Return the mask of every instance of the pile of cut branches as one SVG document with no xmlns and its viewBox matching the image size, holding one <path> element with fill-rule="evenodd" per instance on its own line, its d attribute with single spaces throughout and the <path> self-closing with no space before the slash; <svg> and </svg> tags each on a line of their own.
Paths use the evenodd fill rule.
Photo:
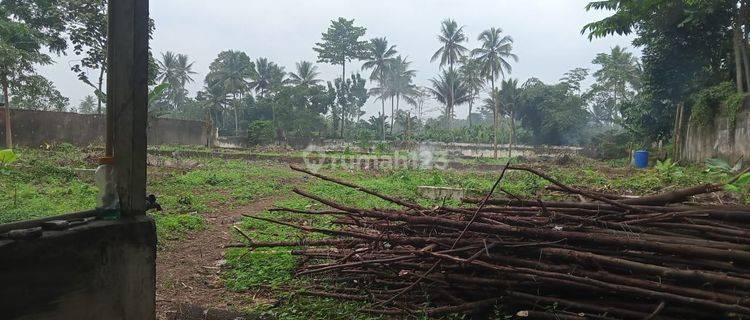
<svg viewBox="0 0 750 320">
<path fill-rule="evenodd" d="M 295 242 L 262 243 L 250 241 L 242 247 L 296 247 L 291 253 L 303 258 L 296 275 L 311 278 L 313 285 L 303 289 L 303 294 L 366 302 L 363 312 L 400 316 L 419 315 L 437 316 L 450 313 L 489 314 L 497 306 L 519 318 L 538 319 L 738 319 L 750 317 L 750 208 L 738 206 L 704 206 L 684 204 L 693 196 L 722 190 L 723 184 L 709 184 L 641 198 L 629 198 L 592 192 L 570 187 L 535 169 L 518 166 L 506 166 L 490 192 L 483 199 L 465 199 L 467 205 L 459 207 L 440 206 L 432 208 L 300 168 L 293 169 L 325 180 L 343 185 L 397 204 L 401 209 L 355 208 L 296 189 L 295 193 L 333 208 L 324 212 L 279 208 L 273 210 L 309 215 L 332 215 L 339 229 L 324 229 L 254 216 L 250 217 L 306 231 L 328 235 L 326 239 Z M 510 170 L 526 171 L 548 180 L 556 191 L 581 196 L 585 202 L 526 199 L 507 193 L 508 198 L 492 198 L 493 191 L 502 188 L 502 177 Z"/>
</svg>

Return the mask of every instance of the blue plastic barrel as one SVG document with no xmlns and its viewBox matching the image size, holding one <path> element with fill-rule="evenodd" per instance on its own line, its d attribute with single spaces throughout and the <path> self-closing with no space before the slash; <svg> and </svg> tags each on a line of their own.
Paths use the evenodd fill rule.
<svg viewBox="0 0 750 320">
<path fill-rule="evenodd" d="M 634 163 L 636 168 L 647 168 L 648 166 L 649 152 L 645 150 L 636 150 L 634 154 Z"/>
</svg>

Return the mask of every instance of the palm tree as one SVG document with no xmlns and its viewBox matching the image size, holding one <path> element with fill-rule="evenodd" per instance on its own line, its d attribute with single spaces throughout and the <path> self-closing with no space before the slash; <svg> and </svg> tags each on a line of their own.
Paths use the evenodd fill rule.
<svg viewBox="0 0 750 320">
<path fill-rule="evenodd" d="M 255 63 L 255 69 L 254 76 L 249 84 L 250 88 L 255 90 L 260 96 L 265 96 L 270 90 L 279 86 L 284 82 L 284 77 L 286 74 L 283 67 L 278 66 L 276 63 L 270 61 L 266 58 L 258 58 Z"/>
<path fill-rule="evenodd" d="M 491 81 L 491 92 L 496 92 L 495 81 L 498 77 L 504 76 L 506 70 L 509 74 L 512 68 L 507 59 L 511 59 L 517 62 L 518 60 L 517 56 L 512 53 L 513 39 L 509 36 L 501 36 L 503 30 L 495 27 L 484 31 L 479 35 L 478 39 L 482 44 L 480 48 L 472 50 L 472 55 L 482 64 L 482 74 Z M 495 158 L 497 158 L 497 140 L 499 101 L 495 100 L 495 106 L 493 109 L 493 128 L 494 135 L 493 139 L 494 153 Z M 496 96 L 492 93 L 491 98 Z"/>
<path fill-rule="evenodd" d="M 375 97 L 381 101 L 381 106 L 382 110 L 381 115 L 381 129 L 382 139 L 385 140 L 385 100 L 389 95 L 387 85 L 387 81 L 391 68 L 395 61 L 395 56 L 397 53 L 394 46 L 389 46 L 387 39 L 384 37 L 371 39 L 369 44 L 367 57 L 362 66 L 362 70 L 366 70 L 373 69 L 368 79 L 378 82 L 379 87 L 374 88 L 370 91 L 370 95 Z"/>
<path fill-rule="evenodd" d="M 459 61 L 461 57 L 465 56 L 468 49 L 461 44 L 466 42 L 467 38 L 463 30 L 463 26 L 459 27 L 456 21 L 451 19 L 445 19 L 441 25 L 441 32 L 438 38 L 442 45 L 433 55 L 430 61 L 433 62 L 440 58 L 440 68 L 448 64 L 450 69 L 453 69 L 453 65 Z"/>
<path fill-rule="evenodd" d="M 385 133 L 386 126 L 385 115 L 385 100 L 392 96 L 390 89 L 387 85 L 387 79 L 382 79 L 378 80 L 379 86 L 371 88 L 368 94 L 372 97 L 375 97 L 376 99 L 381 101 L 381 106 L 382 108 L 379 122 L 381 125 L 381 135 L 383 140 L 386 140 Z"/>
<path fill-rule="evenodd" d="M 521 103 L 521 94 L 518 85 L 518 80 L 511 78 L 507 80 L 503 80 L 502 85 L 502 90 L 498 99 L 504 107 L 502 110 L 503 111 L 503 115 L 508 117 L 510 121 L 510 129 L 509 144 L 508 157 L 511 158 L 513 147 L 516 142 L 515 121 L 518 109 Z"/>
<path fill-rule="evenodd" d="M 156 80 L 162 83 L 169 83 L 166 95 L 171 103 L 173 109 L 179 109 L 185 99 L 186 93 L 184 87 L 187 83 L 191 83 L 195 80 L 191 76 L 197 73 L 192 70 L 193 62 L 189 62 L 188 56 L 183 54 L 176 54 L 170 51 L 163 53 L 161 59 L 157 61 L 158 70 Z"/>
<path fill-rule="evenodd" d="M 642 71 L 641 66 L 637 58 L 631 53 L 619 46 L 615 46 L 610 53 L 601 53 L 591 62 L 602 67 L 592 75 L 596 78 L 596 83 L 592 86 L 591 93 L 605 93 L 608 97 L 608 103 L 600 106 L 602 112 L 606 121 L 612 123 L 620 119 L 619 109 L 622 104 L 628 102 L 634 98 L 636 92 L 641 88 L 641 77 Z"/>
<path fill-rule="evenodd" d="M 193 63 L 188 61 L 189 59 L 187 55 L 183 54 L 176 54 L 170 51 L 168 51 L 162 54 L 162 59 L 157 61 L 158 68 L 157 81 L 166 82 L 170 83 L 172 85 L 182 85 L 193 82 L 195 80 L 190 76 L 197 73 L 192 71 Z"/>
<path fill-rule="evenodd" d="M 432 87 L 430 90 L 436 100 L 445 106 L 445 124 L 446 128 L 449 128 L 451 119 L 454 111 L 455 106 L 468 102 L 471 98 L 471 93 L 469 88 L 465 83 L 461 81 L 461 78 L 456 71 L 450 69 L 448 70 L 443 70 L 443 73 L 436 78 L 430 80 Z"/>
<path fill-rule="evenodd" d="M 409 69 L 411 62 L 401 56 L 395 57 L 395 59 L 388 74 L 387 85 L 388 91 L 390 95 L 392 103 L 391 122 L 391 133 L 392 135 L 394 116 L 396 111 L 398 111 L 401 98 L 410 99 L 416 92 L 417 88 L 413 83 L 413 79 L 416 75 L 416 70 Z M 394 108 L 394 97 L 395 99 L 395 111 Z"/>
<path fill-rule="evenodd" d="M 383 37 L 384 38 L 375 38 L 370 40 L 367 57 L 362 66 L 362 70 L 367 70 L 372 69 L 369 79 L 372 81 L 377 81 L 383 79 L 387 74 L 391 64 L 393 64 L 395 60 L 397 52 L 394 46 L 389 46 L 387 39 Z"/>
<path fill-rule="evenodd" d="M 316 66 L 311 62 L 307 61 L 296 62 L 296 73 L 291 71 L 288 75 L 289 77 L 285 82 L 294 85 L 298 85 L 307 86 L 316 85 L 323 80 L 318 79 L 319 73 Z"/>
<path fill-rule="evenodd" d="M 464 58 L 461 62 L 462 64 L 458 71 L 462 81 L 464 82 L 469 89 L 471 98 L 468 102 L 469 106 L 469 113 L 468 117 L 469 127 L 472 127 L 472 108 L 474 102 L 485 85 L 485 80 L 481 73 L 481 66 L 478 61 L 470 58 Z"/>
<path fill-rule="evenodd" d="M 239 101 L 244 93 L 250 89 L 248 79 L 255 78 L 255 69 L 253 64 L 249 57 L 243 52 L 228 50 L 220 53 L 218 57 L 211 63 L 209 73 L 206 78 L 206 84 L 212 91 L 220 89 L 223 94 L 233 96 L 235 127 L 235 134 L 239 134 L 239 121 L 237 111 Z"/>
<path fill-rule="evenodd" d="M 207 114 L 207 119 L 212 126 L 215 120 L 219 121 L 219 127 L 224 127 L 224 118 L 222 114 L 222 111 L 229 102 L 226 94 L 222 88 L 218 87 L 212 87 L 206 86 L 203 91 L 199 91 L 196 96 L 196 100 L 202 105 Z"/>
</svg>

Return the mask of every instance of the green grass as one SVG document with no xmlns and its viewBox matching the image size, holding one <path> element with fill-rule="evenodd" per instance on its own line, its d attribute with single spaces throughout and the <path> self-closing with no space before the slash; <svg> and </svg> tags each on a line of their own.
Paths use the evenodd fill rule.
<svg viewBox="0 0 750 320">
<path fill-rule="evenodd" d="M 348 188 L 312 177 L 306 178 L 283 165 L 202 157 L 190 159 L 187 164 L 164 167 L 149 167 L 148 193 L 156 194 L 165 211 L 151 214 L 156 222 L 160 248 L 184 238 L 185 234 L 206 228 L 205 216 L 217 210 L 231 210 L 270 196 L 277 196 L 276 206 L 310 210 L 325 209 L 323 205 L 293 194 L 290 189 L 296 187 L 349 206 L 364 207 L 395 207 L 393 203 Z M 20 161 L 13 166 L 9 175 L 0 175 L 0 187 L 9 192 L 0 193 L 0 223 L 36 218 L 94 208 L 97 191 L 93 184 L 93 173 L 82 169 L 95 169 L 95 164 L 90 159 L 96 157 L 68 145 L 61 145 L 49 150 L 19 149 Z M 354 312 L 362 305 L 295 294 L 295 288 L 306 285 L 306 280 L 293 277 L 293 273 L 299 262 L 289 251 L 295 248 L 261 248 L 249 253 L 247 249 L 231 249 L 226 252 L 228 267 L 221 275 L 228 290 L 242 292 L 260 289 L 283 301 L 273 308 L 266 305 L 248 305 L 254 311 L 282 319 L 381 319 Z M 572 186 L 603 191 L 640 195 L 716 181 L 699 166 L 685 166 L 674 172 L 661 172 L 655 169 L 638 170 L 625 168 L 622 162 L 612 161 L 604 162 L 576 158 L 569 166 L 548 166 L 545 170 L 553 177 Z M 469 190 L 471 195 L 479 196 L 488 191 L 500 172 L 406 169 L 371 171 L 334 169 L 323 167 L 321 173 L 359 184 L 385 194 L 394 195 L 428 206 L 441 205 L 442 201 L 423 199 L 418 194 L 418 186 L 458 187 Z M 296 229 L 245 217 L 238 226 L 255 241 L 291 241 L 319 239 L 324 235 L 306 233 Z M 532 199 L 549 193 L 542 189 L 550 183 L 528 172 L 507 172 L 501 187 L 511 193 Z M 325 228 L 335 228 L 328 216 L 312 216 L 264 211 L 261 216 L 297 224 Z M 203 150 L 199 148 L 160 147 L 160 150 Z M 504 164 L 506 159 L 490 160 L 475 163 Z M 233 231 L 236 242 L 246 240 Z M 739 196 L 750 202 L 750 195 L 746 192 Z M 460 205 L 457 201 L 447 200 L 448 205 Z"/>
<path fill-rule="evenodd" d="M 93 185 L 93 173 L 73 169 L 88 167 L 81 157 L 77 156 L 78 150 L 68 145 L 60 145 L 53 151 L 45 151 L 30 149 L 20 149 L 15 151 L 19 156 L 19 160 L 13 165 L 7 174 L 0 174 L 0 187 L 3 191 L 0 195 L 0 223 L 39 218 L 94 208 L 97 190 Z"/>
<path fill-rule="evenodd" d="M 380 316 L 357 313 L 362 304 L 331 299 L 297 295 L 290 298 L 287 302 L 276 308 L 260 308 L 261 315 L 275 319 L 294 320 L 324 319 L 339 320 L 370 320 L 387 319 L 384 317 Z"/>
<path fill-rule="evenodd" d="M 229 210 L 278 192 L 286 192 L 290 188 L 286 182 L 299 176 L 282 166 L 233 160 L 228 161 L 217 159 L 187 159 L 200 164 L 194 168 L 171 168 L 149 167 L 148 192 L 156 195 L 165 211 L 149 213 L 155 218 L 160 245 L 169 240 L 180 240 L 188 231 L 201 230 L 204 226 L 204 215 L 218 209 Z M 19 161 L 13 165 L 8 175 L 0 175 L 0 188 L 8 191 L 0 193 L 0 223 L 32 219 L 91 209 L 96 206 L 97 190 L 93 181 L 93 171 L 96 166 L 94 159 L 101 155 L 91 153 L 63 144 L 49 150 L 29 149 L 18 149 Z"/>
</svg>

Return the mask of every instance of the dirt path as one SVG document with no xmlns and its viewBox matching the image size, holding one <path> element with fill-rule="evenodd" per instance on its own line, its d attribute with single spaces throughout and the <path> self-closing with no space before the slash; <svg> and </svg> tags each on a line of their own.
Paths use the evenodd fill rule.
<svg viewBox="0 0 750 320">
<path fill-rule="evenodd" d="M 256 201 L 246 206 L 229 211 L 219 210 L 206 215 L 206 228 L 202 231 L 190 233 L 186 239 L 170 243 L 167 248 L 157 252 L 157 318 L 162 320 L 173 319 L 194 319 L 190 314 L 195 314 L 195 319 L 208 319 L 205 313 L 223 313 L 219 310 L 233 309 L 248 297 L 227 290 L 220 278 L 220 267 L 224 262 L 224 245 L 233 242 L 230 229 L 233 224 L 240 221 L 243 214 L 253 214 L 271 207 L 279 199 L 272 197 Z M 214 318 L 234 319 L 234 314 Z"/>
</svg>

